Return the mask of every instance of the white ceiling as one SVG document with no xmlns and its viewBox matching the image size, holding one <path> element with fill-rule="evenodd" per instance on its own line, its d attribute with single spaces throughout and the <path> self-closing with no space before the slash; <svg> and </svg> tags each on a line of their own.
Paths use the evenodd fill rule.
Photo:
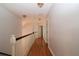
<svg viewBox="0 0 79 59">
<path fill-rule="evenodd" d="M 21 17 L 23 16 L 21 15 L 25 15 L 24 14 L 28 16 L 29 15 L 43 15 L 41 14 L 46 15 L 48 13 L 50 8 L 52 4 L 50 3 L 45 3 L 42 8 L 39 8 L 36 3 L 7 3 L 3 4 L 5 7 L 14 13 Z"/>
</svg>

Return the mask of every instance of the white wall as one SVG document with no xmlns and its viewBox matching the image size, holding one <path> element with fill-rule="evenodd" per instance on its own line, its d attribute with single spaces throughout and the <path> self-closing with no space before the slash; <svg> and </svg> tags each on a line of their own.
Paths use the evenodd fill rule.
<svg viewBox="0 0 79 59">
<path fill-rule="evenodd" d="M 34 31 L 33 28 L 34 30 L 33 26 L 34 22 L 33 24 L 33 16 L 27 16 L 26 18 L 22 19 L 22 35 L 24 35 L 34 32 Z M 25 38 L 24 37 L 22 41 L 23 43 L 22 42 L 23 46 L 22 50 L 24 47 L 24 50 L 23 50 L 25 53 L 27 55 L 32 46 L 32 45 L 34 42 L 36 38 L 34 38 L 34 35 L 31 35 Z"/>
<path fill-rule="evenodd" d="M 31 49 L 32 45 L 37 37 L 38 37 L 38 29 L 37 26 L 38 26 L 37 23 L 37 19 L 33 19 L 35 18 L 32 16 L 27 16 L 26 18 L 22 18 L 22 36 L 30 33 L 35 32 L 33 31 L 37 32 L 37 35 L 36 33 L 32 35 L 26 37 L 18 41 L 17 40 L 16 47 L 16 55 L 20 56 L 27 55 L 28 54 L 30 49 Z M 36 21 L 36 22 L 35 23 L 35 21 Z"/>
<path fill-rule="evenodd" d="M 0 52 L 2 52 L 6 53 L 11 54 L 11 50 L 10 39 L 11 35 L 15 35 L 17 37 L 21 35 L 21 20 L 10 12 L 5 8 L 4 7 L 0 5 Z"/>
<path fill-rule="evenodd" d="M 48 43 L 49 47 L 53 52 L 55 55 L 79 55 L 79 4 L 53 4 L 49 14 L 49 18 L 48 22 L 49 26 L 48 24 L 49 29 L 48 27 L 49 31 L 48 29 L 49 32 L 48 35 L 49 33 Z"/>
</svg>

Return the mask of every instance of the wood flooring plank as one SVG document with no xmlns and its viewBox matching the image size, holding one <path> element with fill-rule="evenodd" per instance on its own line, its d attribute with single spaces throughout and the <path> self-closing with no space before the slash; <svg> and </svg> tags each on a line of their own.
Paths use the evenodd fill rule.
<svg viewBox="0 0 79 59">
<path fill-rule="evenodd" d="M 44 39 L 40 38 L 39 38 L 37 39 L 36 39 L 28 54 L 28 56 L 52 56 L 52 55 L 48 48 L 48 44 L 45 43 Z"/>
</svg>

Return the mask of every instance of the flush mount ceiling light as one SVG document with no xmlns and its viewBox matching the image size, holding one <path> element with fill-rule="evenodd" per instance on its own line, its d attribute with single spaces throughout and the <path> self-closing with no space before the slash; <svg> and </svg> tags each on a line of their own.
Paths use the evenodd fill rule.
<svg viewBox="0 0 79 59">
<path fill-rule="evenodd" d="M 41 7 L 39 8 L 43 7 L 44 3 L 37 3 L 38 7 Z"/>
</svg>

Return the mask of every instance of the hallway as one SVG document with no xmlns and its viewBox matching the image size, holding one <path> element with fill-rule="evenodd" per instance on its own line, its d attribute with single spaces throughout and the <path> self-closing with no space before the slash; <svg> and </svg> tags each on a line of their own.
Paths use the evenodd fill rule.
<svg viewBox="0 0 79 59">
<path fill-rule="evenodd" d="M 52 54 L 55 56 L 69 56 L 73 55 L 76 56 L 78 55 L 79 57 L 79 4 L 72 4 L 68 3 L 70 4 L 54 3 L 56 4 L 52 3 L 3 3 L 1 4 L 0 5 L 0 20 L 1 18 L 0 23 L 0 54 L 2 57 L 2 54 L 13 56 L 28 56 L 26 55 L 31 56 L 52 56 Z M 43 39 L 41 38 L 39 37 L 43 37 Z M 51 53 L 49 52 L 51 51 Z M 50 48 L 50 51 L 49 50 Z"/>
<path fill-rule="evenodd" d="M 51 52 L 49 51 L 48 46 L 45 42 L 44 39 L 40 38 L 36 39 L 30 50 L 28 54 L 28 56 L 52 56 Z"/>
</svg>

